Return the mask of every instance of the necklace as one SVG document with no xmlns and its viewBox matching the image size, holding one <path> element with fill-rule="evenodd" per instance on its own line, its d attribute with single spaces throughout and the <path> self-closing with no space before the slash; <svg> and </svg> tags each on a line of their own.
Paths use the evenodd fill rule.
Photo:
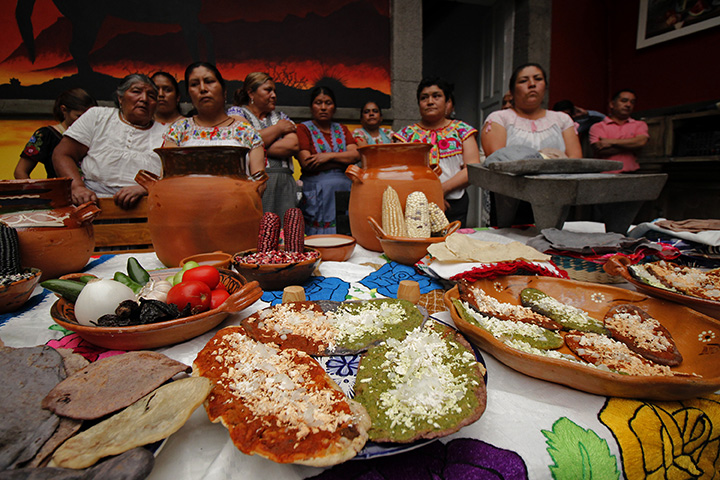
<svg viewBox="0 0 720 480">
<path fill-rule="evenodd" d="M 122 122 L 135 128 L 141 129 L 143 130 L 147 129 L 151 127 L 153 123 L 153 119 L 150 119 L 148 123 L 144 125 L 138 125 L 133 123 L 126 119 L 126 118 L 122 112 L 122 110 L 118 110 L 119 112 L 119 116 Z"/>
<path fill-rule="evenodd" d="M 219 122 L 213 125 L 202 125 L 198 120 L 197 116 L 193 118 L 195 118 L 195 123 L 200 126 L 202 127 L 209 128 L 213 128 L 221 126 L 229 120 L 231 120 L 231 122 L 227 125 L 229 126 L 233 124 L 235 120 L 231 116 L 227 116 L 226 118 Z"/>
</svg>

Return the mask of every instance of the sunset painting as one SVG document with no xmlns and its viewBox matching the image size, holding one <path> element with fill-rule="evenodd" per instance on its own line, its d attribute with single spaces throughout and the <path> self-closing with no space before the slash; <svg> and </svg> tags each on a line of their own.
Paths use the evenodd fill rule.
<svg viewBox="0 0 720 480">
<path fill-rule="evenodd" d="M 81 86 L 100 100 L 109 100 L 120 78 L 132 72 L 152 73 L 159 70 L 167 71 L 181 81 L 186 66 L 196 60 L 214 61 L 228 82 L 229 99 L 248 72 L 265 71 L 276 79 L 280 105 L 307 105 L 309 89 L 319 83 L 335 88 L 339 106 L 358 107 L 369 97 L 386 107 L 390 106 L 390 25 L 389 0 L 319 0 L 311 2 L 211 0 L 106 0 L 13 0 L 0 3 L 3 27 L 0 31 L 0 99 L 53 99 L 64 89 Z"/>
</svg>

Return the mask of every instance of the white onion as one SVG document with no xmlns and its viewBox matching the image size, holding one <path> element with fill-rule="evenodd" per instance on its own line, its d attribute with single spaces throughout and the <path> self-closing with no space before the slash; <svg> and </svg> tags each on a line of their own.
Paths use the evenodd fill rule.
<svg viewBox="0 0 720 480">
<path fill-rule="evenodd" d="M 121 302 L 125 300 L 135 300 L 135 294 L 130 288 L 123 284 L 114 280 L 106 279 L 98 279 L 89 281 L 84 287 L 76 300 L 74 309 L 76 318 L 79 324 L 88 326 L 92 326 L 95 321 L 105 314 L 113 314 Z"/>
</svg>

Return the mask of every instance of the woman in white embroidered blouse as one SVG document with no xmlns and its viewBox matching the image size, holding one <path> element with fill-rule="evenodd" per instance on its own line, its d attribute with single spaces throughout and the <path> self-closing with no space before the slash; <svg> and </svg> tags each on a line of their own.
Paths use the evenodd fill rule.
<svg viewBox="0 0 720 480">
<path fill-rule="evenodd" d="M 570 158 L 582 158 L 582 152 L 580 143 L 571 118 L 567 114 L 544 109 L 542 105 L 546 91 L 547 83 L 545 71 L 539 64 L 529 63 L 516 68 L 510 79 L 510 91 L 513 97 L 513 107 L 491 113 L 486 120 L 481 135 L 481 141 L 484 152 L 488 156 L 503 147 L 514 145 L 523 145 L 538 150 L 549 148 L 554 148 L 564 152 Z"/>
</svg>

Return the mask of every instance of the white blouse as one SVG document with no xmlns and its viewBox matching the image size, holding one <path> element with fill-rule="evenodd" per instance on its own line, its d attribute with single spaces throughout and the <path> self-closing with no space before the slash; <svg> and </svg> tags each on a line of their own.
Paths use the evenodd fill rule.
<svg viewBox="0 0 720 480">
<path fill-rule="evenodd" d="M 136 128 L 122 121 L 117 108 L 103 107 L 93 107 L 87 111 L 70 126 L 65 134 L 88 148 L 88 152 L 82 160 L 80 165 L 87 188 L 100 195 L 112 195 L 122 188 L 137 185 L 134 179 L 139 170 L 143 169 L 162 176 L 162 164 L 160 158 L 152 149 L 162 146 L 165 126 L 156 121 L 148 130 Z"/>
<path fill-rule="evenodd" d="M 530 147 L 536 150 L 547 148 L 555 148 L 565 153 L 566 148 L 562 132 L 569 128 L 574 127 L 574 123 L 570 116 L 562 112 L 547 110 L 544 117 L 534 120 L 519 117 L 512 108 L 493 112 L 487 117 L 484 128 L 489 132 L 492 128 L 492 123 L 496 123 L 506 129 L 507 135 L 506 146 L 519 145 Z"/>
</svg>

